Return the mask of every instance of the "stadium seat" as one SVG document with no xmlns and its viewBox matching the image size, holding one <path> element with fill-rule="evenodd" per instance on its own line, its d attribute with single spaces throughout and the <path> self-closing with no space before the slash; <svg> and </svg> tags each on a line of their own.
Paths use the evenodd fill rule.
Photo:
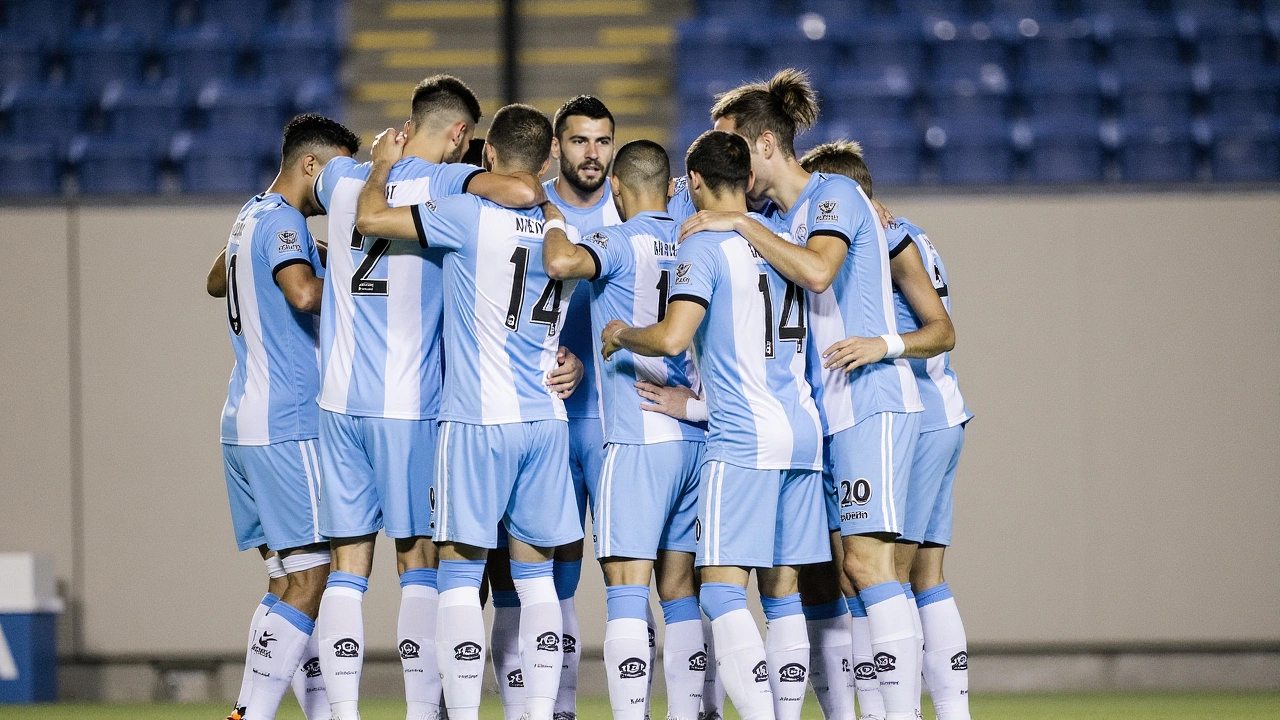
<svg viewBox="0 0 1280 720">
<path fill-rule="evenodd" d="M 993 63 L 980 67 L 977 73 L 971 76 L 958 76 L 931 84 L 929 93 L 936 114 L 940 117 L 954 119 L 981 119 L 1003 122 L 1008 113 L 1008 102 L 1011 94 L 1009 81 L 1001 67 Z"/>
<path fill-rule="evenodd" d="M 836 121 L 824 123 L 813 131 L 814 138 L 822 141 L 853 140 L 863 145 L 865 160 L 872 172 L 873 180 L 876 185 L 907 185 L 919 183 L 921 174 L 922 150 L 919 133 L 901 123 L 858 123 Z"/>
<path fill-rule="evenodd" d="M 926 140 L 935 151 L 938 164 L 939 179 L 944 184 L 990 184 L 1007 183 L 1012 179 L 1014 166 L 1014 152 L 1008 128 L 1004 122 L 974 123 L 935 125 L 926 134 Z"/>
<path fill-rule="evenodd" d="M 219 25 L 212 23 L 204 23 L 194 27 L 177 30 L 167 36 L 163 42 L 163 51 L 169 76 L 193 87 L 198 87 L 210 81 L 228 81 L 235 77 L 239 56 L 240 42 L 238 37 Z"/>
<path fill-rule="evenodd" d="M 81 93 L 72 88 L 65 86 L 30 83 L 8 87 L 0 97 L 0 109 L 7 117 L 11 135 L 20 138 L 48 138 L 51 132 L 62 134 L 77 132 L 81 126 L 85 109 L 85 100 Z"/>
<path fill-rule="evenodd" d="M 885 122 L 901 122 L 909 120 L 914 93 L 914 88 L 908 77 L 899 68 L 890 68 L 876 76 L 859 74 L 836 81 L 829 85 L 823 96 L 822 113 L 832 119 L 843 120 L 857 123 L 870 121 Z"/>
<path fill-rule="evenodd" d="M 922 78 L 924 59 L 924 45 L 914 22 L 877 21 L 870 23 L 845 23 L 829 24 L 829 31 L 838 33 L 839 41 L 847 47 L 847 59 L 839 65 L 838 71 L 845 74 L 863 72 L 878 74 L 895 67 L 914 81 Z"/>
<path fill-rule="evenodd" d="M 74 142 L 69 159 L 75 170 L 80 192 L 88 194 L 127 194 L 154 193 L 158 190 L 160 152 L 155 142 L 143 140 L 89 137 L 81 137 Z"/>
<path fill-rule="evenodd" d="M 1119 66 L 1116 76 L 1121 113 L 1127 119 L 1150 119 L 1185 118 L 1190 114 L 1193 85 L 1190 72 L 1184 68 L 1176 65 L 1161 67 L 1139 65 L 1135 67 Z"/>
<path fill-rule="evenodd" d="M 1009 49 L 986 23 L 978 23 L 965 27 L 958 27 L 945 19 L 933 23 L 930 40 L 933 54 L 934 76 L 938 81 L 974 75 L 979 69 L 995 66 L 1003 71 L 1009 67 Z"/>
<path fill-rule="evenodd" d="M 101 23 L 105 26 L 120 26 L 135 34 L 147 42 L 153 42 L 160 37 L 169 29 L 174 3 L 164 0 L 99 0 L 101 12 Z"/>
<path fill-rule="evenodd" d="M 1099 139 L 1096 123 L 1048 120 L 1032 124 L 1032 143 L 1028 158 L 1028 166 L 1032 181 L 1040 183 L 1073 183 L 1102 181 L 1104 174 L 1104 151 Z"/>
<path fill-rule="evenodd" d="M 1194 179 L 1196 170 L 1195 152 L 1190 126 L 1185 120 L 1175 121 L 1131 123 L 1125 125 L 1123 142 L 1120 151 L 1121 168 L 1124 179 L 1128 181 L 1149 182 L 1188 181 Z"/>
<path fill-rule="evenodd" d="M 1094 44 L 1092 26 L 1086 21 L 1082 19 L 1073 22 L 1037 23 L 1028 29 L 1034 32 L 1029 35 L 1020 32 L 1024 66 L 1029 69 L 1046 70 L 1068 67 L 1075 68 L 1092 66 L 1094 61 Z"/>
<path fill-rule="evenodd" d="M 291 107 L 291 98 L 275 82 L 243 83 L 231 83 L 215 82 L 202 89 L 197 99 L 197 106 L 203 113 L 206 127 L 212 131 L 228 133 L 259 133 L 265 130 L 282 127 L 285 115 Z"/>
<path fill-rule="evenodd" d="M 1142 19 L 1118 24 L 1113 32 L 1102 36 L 1109 48 L 1109 56 L 1112 64 L 1118 67 L 1130 68 L 1151 66 L 1166 67 L 1180 63 L 1181 59 L 1177 32 L 1172 22 L 1164 19 Z"/>
<path fill-rule="evenodd" d="M 1202 62 L 1220 65 L 1234 65 L 1255 66 L 1263 64 L 1266 60 L 1266 49 L 1267 39 L 1262 25 L 1259 19 L 1246 16 L 1225 21 L 1203 24 L 1198 31 L 1196 44 L 1198 59 Z"/>
<path fill-rule="evenodd" d="M 337 67 L 337 51 L 331 34 L 313 26 L 280 26 L 262 34 L 256 44 L 260 59 L 260 69 L 263 77 L 275 78 L 289 87 L 295 87 L 313 76 L 334 73 Z"/>
<path fill-rule="evenodd" d="M 719 20 L 702 21 L 696 20 L 680 24 L 678 29 L 679 39 L 676 48 L 677 65 L 681 69 L 677 81 L 677 89 L 680 94 L 698 96 L 709 95 L 728 89 L 741 80 L 753 79 L 760 74 L 753 61 L 752 32 L 750 27 L 741 23 Z"/>
<path fill-rule="evenodd" d="M 1280 111 L 1280 68 L 1269 65 L 1241 65 L 1209 66 L 1198 67 L 1197 79 L 1203 82 L 1209 99 L 1209 106 L 1212 114 L 1222 116 L 1250 117 L 1258 114 L 1274 116 Z"/>
<path fill-rule="evenodd" d="M 45 43 L 39 36 L 20 29 L 7 29 L 0 29 L 0 83 L 18 83 L 44 80 L 46 52 Z"/>
<path fill-rule="evenodd" d="M 966 14 L 965 0 L 898 0 L 898 6 L 901 12 L 911 15 L 924 18 L 960 18 Z"/>
<path fill-rule="evenodd" d="M 0 141 L 0 162 L 6 170 L 0 174 L 0 195 L 50 195 L 59 193 L 61 184 L 61 167 L 56 146 L 52 142 L 40 141 Z"/>
<path fill-rule="evenodd" d="M 700 16 L 707 17 L 760 16 L 773 14 L 775 4 L 770 0 L 698 0 L 698 11 Z"/>
<path fill-rule="evenodd" d="M 339 92 L 332 78 L 325 76 L 308 79 L 302 83 L 293 98 L 292 112 L 296 114 L 307 113 L 317 113 L 330 118 L 339 119 L 342 114 L 342 105 Z"/>
<path fill-rule="evenodd" d="M 187 98 L 178 82 L 171 81 L 154 85 L 116 84 L 108 87 L 102 95 L 101 106 L 107 118 L 107 127 L 111 134 L 117 137 L 142 137 L 153 141 L 166 140 L 183 126 L 188 105 Z"/>
<path fill-rule="evenodd" d="M 92 91 L 99 91 L 111 82 L 131 82 L 141 80 L 141 75 L 145 46 L 137 33 L 118 25 L 113 25 L 98 29 L 83 30 L 73 34 L 67 45 L 74 80 Z"/>
<path fill-rule="evenodd" d="M 0 5 L 0 26 L 9 29 L 18 30 L 31 37 L 50 42 L 57 42 L 66 37 L 75 27 L 76 11 L 78 3 L 74 0 L 4 0 Z"/>
<path fill-rule="evenodd" d="M 801 13 L 816 13 L 829 21 L 855 17 L 865 16 L 870 10 L 869 3 L 864 0 L 800 0 L 798 8 Z"/>
<path fill-rule="evenodd" d="M 181 182 L 183 191 L 205 193 L 247 193 L 259 190 L 262 177 L 266 172 L 268 155 L 266 144 L 258 134 L 233 134 L 214 133 L 201 135 L 174 144 L 181 146 L 175 151 L 181 162 Z"/>
<path fill-rule="evenodd" d="M 1274 117 L 1260 116 L 1246 121 L 1236 118 L 1225 118 L 1217 120 L 1212 127 L 1211 164 L 1214 179 L 1233 181 L 1259 181 L 1280 179 L 1280 130 Z"/>
<path fill-rule="evenodd" d="M 248 40 L 260 33 L 270 23 L 272 3 L 267 0 L 205 0 L 202 6 L 202 19 L 206 22 L 218 25 L 226 29 L 242 41 Z"/>
<path fill-rule="evenodd" d="M 1018 91 L 1030 116 L 1044 118 L 1097 118 L 1101 112 L 1102 106 L 1098 73 L 1090 68 L 1069 67 L 1060 71 L 1046 69 L 1026 70 L 1018 80 Z"/>
</svg>

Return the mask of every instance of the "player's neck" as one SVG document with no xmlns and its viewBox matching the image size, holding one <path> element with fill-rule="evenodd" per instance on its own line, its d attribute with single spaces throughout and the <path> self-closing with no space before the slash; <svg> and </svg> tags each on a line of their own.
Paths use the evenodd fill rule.
<svg viewBox="0 0 1280 720">
<path fill-rule="evenodd" d="M 305 214 L 304 202 L 306 197 L 306 191 L 299 182 L 278 174 L 266 191 L 266 193 L 280 194 L 289 205 Z"/>
<path fill-rule="evenodd" d="M 413 156 L 432 163 L 439 163 L 443 161 L 446 148 L 443 138 L 433 138 L 421 132 L 406 140 L 404 151 L 406 157 Z"/>
<path fill-rule="evenodd" d="M 665 193 L 656 195 L 638 195 L 630 193 L 624 188 L 621 193 L 622 197 L 622 206 L 626 213 L 624 220 L 628 220 L 642 213 L 656 213 L 663 214 L 667 213 Z"/>
<path fill-rule="evenodd" d="M 790 211 L 802 194 L 810 179 L 811 174 L 803 169 L 794 158 L 787 158 L 772 178 L 768 188 L 764 192 L 765 196 L 775 203 L 785 213 Z"/>
<path fill-rule="evenodd" d="M 581 208 L 591 208 L 600 202 L 604 195 L 607 186 L 603 182 L 595 191 L 584 192 L 567 180 L 563 173 L 554 180 L 554 188 L 559 197 L 571 206 Z"/>
<path fill-rule="evenodd" d="M 720 196 L 707 191 L 701 198 L 701 205 L 697 208 L 700 210 L 744 213 L 748 211 L 745 195 L 741 193 L 726 192 Z"/>
</svg>

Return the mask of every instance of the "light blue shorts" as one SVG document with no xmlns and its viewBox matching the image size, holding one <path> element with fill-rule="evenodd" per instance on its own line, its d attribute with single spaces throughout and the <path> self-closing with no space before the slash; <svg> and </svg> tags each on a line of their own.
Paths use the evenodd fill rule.
<svg viewBox="0 0 1280 720">
<path fill-rule="evenodd" d="M 809 470 L 764 470 L 743 468 L 718 461 L 706 461 L 700 471 L 696 566 L 771 567 L 777 565 L 800 565 L 829 561 L 831 557 L 823 505 L 821 472 Z"/>
<path fill-rule="evenodd" d="M 945 546 L 951 543 L 953 513 L 953 489 L 954 479 L 964 441 L 964 425 L 919 434 L 915 450 L 908 496 L 906 519 L 902 539 L 917 543 L 928 543 Z"/>
<path fill-rule="evenodd" d="M 836 532 L 841 529 L 840 514 L 833 472 L 830 459 L 830 436 L 823 438 L 823 460 L 824 468 L 822 474 L 828 532 Z"/>
<path fill-rule="evenodd" d="M 598 418 L 570 418 L 568 422 L 570 443 L 569 466 L 578 508 L 580 523 L 584 525 L 587 507 L 594 509 L 595 490 L 602 473 L 605 453 L 602 421 Z"/>
<path fill-rule="evenodd" d="M 321 484 L 316 439 L 281 442 L 263 446 L 223 445 L 224 469 L 234 531 L 239 549 L 245 550 L 266 544 L 271 550 L 285 550 L 325 541 L 319 530 L 317 519 Z"/>
<path fill-rule="evenodd" d="M 484 548 L 497 548 L 499 521 L 511 536 L 534 547 L 551 548 L 583 538 L 568 468 L 569 442 L 567 423 L 559 419 L 485 426 L 454 422 L 441 422 L 436 470 L 436 542 L 454 542 Z"/>
<path fill-rule="evenodd" d="M 432 537 L 432 486 L 437 433 L 436 420 L 410 420 L 355 416 L 330 412 L 322 409 L 320 413 L 320 452 L 323 477 L 320 525 L 322 533 L 333 538 L 359 537 L 383 530 L 388 538 Z"/>
<path fill-rule="evenodd" d="M 659 549 L 693 553 L 696 549 L 695 528 L 701 459 L 704 443 L 677 440 L 646 445 L 628 444 L 610 444 L 606 449 L 603 473 L 598 484 L 599 493 L 593 493 L 593 515 L 597 558 L 615 557 L 654 560 Z"/>
<path fill-rule="evenodd" d="M 876 533 L 902 534 L 904 528 L 909 484 L 921 413 L 882 412 L 869 416 L 852 427 L 832 435 L 828 449 L 842 536 Z"/>
</svg>

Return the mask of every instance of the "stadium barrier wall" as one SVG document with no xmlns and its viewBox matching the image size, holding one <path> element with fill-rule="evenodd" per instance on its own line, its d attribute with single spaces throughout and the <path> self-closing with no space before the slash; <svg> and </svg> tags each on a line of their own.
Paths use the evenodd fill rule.
<svg viewBox="0 0 1280 720">
<path fill-rule="evenodd" d="M 1280 442 L 1280 298 L 1272 287 L 1280 272 L 1280 191 L 1248 189 L 1207 191 L 885 195 L 889 207 L 925 228 L 948 264 L 958 341 L 953 363 L 972 411 L 956 491 L 956 547 L 948 554 L 948 576 L 962 609 L 974 654 L 974 690 L 1115 686 L 1276 686 L 1280 681 L 1280 600 L 1273 568 L 1280 545 Z M 11 266 L 1 286 L 0 465 L 0 550 L 44 552 L 54 559 L 69 610 L 60 623 L 59 652 L 75 676 L 64 688 L 87 697 L 181 697 L 233 693 L 243 650 L 245 624 L 266 583 L 257 554 L 234 551 L 216 433 L 232 358 L 225 335 L 225 304 L 205 296 L 203 282 L 241 203 L 225 200 L 117 201 L 0 206 L 0 232 Z M 365 607 L 370 650 L 391 661 L 398 596 L 391 545 L 382 544 Z M 603 586 L 589 559 L 578 605 L 587 653 L 598 656 L 604 625 Z"/>
</svg>

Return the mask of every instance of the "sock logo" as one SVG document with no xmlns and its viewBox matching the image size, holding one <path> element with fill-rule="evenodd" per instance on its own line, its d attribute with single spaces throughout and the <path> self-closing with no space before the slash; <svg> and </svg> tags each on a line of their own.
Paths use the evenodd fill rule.
<svg viewBox="0 0 1280 720">
<path fill-rule="evenodd" d="M 874 657 L 875 669 L 877 673 L 893 671 L 896 669 L 896 656 L 885 652 L 879 652 Z"/>
<path fill-rule="evenodd" d="M 803 683 L 807 675 L 807 669 L 802 665 L 798 663 L 789 663 L 779 668 L 779 677 L 781 682 L 798 682 Z"/>
<path fill-rule="evenodd" d="M 845 673 L 850 672 L 850 662 L 848 658 L 841 658 L 841 671 Z"/>
<path fill-rule="evenodd" d="M 417 659 L 420 657 L 420 645 L 409 639 L 404 639 L 398 644 L 399 655 L 402 660 Z"/>
<path fill-rule="evenodd" d="M 263 631 L 254 644 L 252 648 L 253 652 L 265 658 L 271 658 L 272 656 L 268 648 L 269 644 L 278 640 L 270 631 Z"/>
<path fill-rule="evenodd" d="M 359 656 L 360 650 L 360 644 L 353 638 L 342 638 L 333 644 L 336 657 L 343 658 L 355 658 Z"/>
<path fill-rule="evenodd" d="M 646 675 L 647 666 L 647 662 L 639 658 L 631 657 L 620 663 L 618 667 L 621 679 L 630 679 L 641 678 Z"/>
<path fill-rule="evenodd" d="M 536 641 L 536 650 L 541 651 L 558 652 L 560 648 L 560 644 L 559 637 L 556 633 L 548 631 L 537 636 Z"/>
<path fill-rule="evenodd" d="M 867 662 L 856 664 L 854 671 L 854 676 L 855 680 L 870 681 L 876 679 L 876 670 L 874 664 Z"/>
<path fill-rule="evenodd" d="M 576 653 L 576 638 L 566 633 L 562 635 L 562 644 L 563 652 L 566 654 Z"/>
<path fill-rule="evenodd" d="M 966 651 L 961 651 L 951 657 L 950 660 L 951 667 L 953 671 L 968 671 L 968 659 Z"/>
<path fill-rule="evenodd" d="M 768 673 L 766 661 L 761 661 L 755 665 L 753 669 L 754 678 L 756 683 L 763 683 L 768 682 Z"/>
<path fill-rule="evenodd" d="M 647 628 L 648 634 L 648 644 L 650 648 L 656 647 L 655 628 L 651 626 Z"/>
<path fill-rule="evenodd" d="M 506 677 L 509 688 L 523 688 L 524 684 L 522 672 L 522 668 L 517 668 L 507 673 Z"/>
<path fill-rule="evenodd" d="M 322 673 L 320 666 L 319 659 L 313 657 L 305 662 L 302 667 L 306 678 L 313 678 L 320 677 Z"/>
<path fill-rule="evenodd" d="M 705 672 L 707 668 L 707 654 L 703 651 L 698 651 L 689 657 L 689 670 L 697 672 Z"/>
<path fill-rule="evenodd" d="M 455 659 L 461 661 L 473 661 L 478 660 L 482 657 L 483 651 L 479 644 L 469 641 L 465 641 L 455 646 L 454 651 Z"/>
</svg>

